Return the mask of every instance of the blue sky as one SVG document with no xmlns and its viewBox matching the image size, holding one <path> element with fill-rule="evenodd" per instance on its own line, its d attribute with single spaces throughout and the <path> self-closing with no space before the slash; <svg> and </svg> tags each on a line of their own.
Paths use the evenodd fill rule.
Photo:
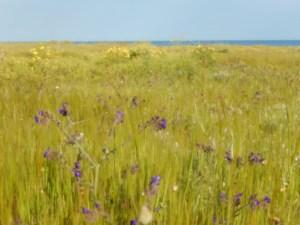
<svg viewBox="0 0 300 225">
<path fill-rule="evenodd" d="M 59 40 L 86 41 L 141 40 L 192 40 L 257 39 L 300 39 L 300 0 L 79 0 L 0 0 L 0 41 L 38 41 Z"/>
</svg>

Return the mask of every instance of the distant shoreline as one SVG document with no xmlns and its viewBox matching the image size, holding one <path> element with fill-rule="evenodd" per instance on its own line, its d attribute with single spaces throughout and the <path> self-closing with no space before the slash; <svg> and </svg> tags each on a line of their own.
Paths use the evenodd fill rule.
<svg viewBox="0 0 300 225">
<path fill-rule="evenodd" d="M 126 44 L 143 43 L 148 43 L 152 44 L 156 46 L 173 46 L 180 45 L 178 46 L 191 45 L 198 45 L 202 44 L 217 45 L 230 45 L 249 46 L 253 46 L 257 45 L 266 46 L 300 46 L 300 40 L 193 40 L 191 41 L 144 41 L 146 42 L 140 41 L 117 41 L 97 42 L 91 41 L 85 42 L 78 41 L 80 42 L 73 42 L 71 43 L 82 44 L 87 44 L 108 43 L 122 43 Z"/>
</svg>

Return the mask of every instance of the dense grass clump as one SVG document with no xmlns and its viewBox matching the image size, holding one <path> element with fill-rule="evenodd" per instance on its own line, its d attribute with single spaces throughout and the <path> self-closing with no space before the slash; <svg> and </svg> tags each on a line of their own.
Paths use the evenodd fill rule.
<svg viewBox="0 0 300 225">
<path fill-rule="evenodd" d="M 300 48 L 283 47 L 188 46 L 156 47 L 147 44 L 125 45 L 76 45 L 65 43 L 49 43 L 45 44 L 0 44 L 0 225 L 19 224 L 29 225 L 44 224 L 103 224 L 215 225 L 299 225 L 300 200 Z"/>
</svg>

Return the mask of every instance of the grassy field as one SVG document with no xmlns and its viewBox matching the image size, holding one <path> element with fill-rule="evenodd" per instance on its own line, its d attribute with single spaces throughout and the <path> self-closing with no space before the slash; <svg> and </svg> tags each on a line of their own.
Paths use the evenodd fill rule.
<svg viewBox="0 0 300 225">
<path fill-rule="evenodd" d="M 299 225 L 300 205 L 300 47 L 188 46 L 155 47 L 148 44 L 122 45 L 115 44 L 75 45 L 68 43 L 31 44 L 0 44 L 0 225 L 51 225 L 103 224 L 123 225 L 130 224 L 187 225 Z"/>
</svg>

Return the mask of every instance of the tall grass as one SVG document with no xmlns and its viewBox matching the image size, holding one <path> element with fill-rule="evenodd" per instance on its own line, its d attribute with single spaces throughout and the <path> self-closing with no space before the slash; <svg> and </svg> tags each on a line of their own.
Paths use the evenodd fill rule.
<svg viewBox="0 0 300 225">
<path fill-rule="evenodd" d="M 146 224 L 142 217 L 149 213 L 153 218 L 150 224 L 169 225 L 215 224 L 254 225 L 275 224 L 298 225 L 300 209 L 300 89 L 300 48 L 204 46 L 156 47 L 149 45 L 74 45 L 66 43 L 50 43 L 46 44 L 0 44 L 0 225 L 17 224 L 130 224 L 131 219 Z M 52 116 L 47 124 L 35 124 L 34 117 L 40 109 L 46 111 Z M 72 169 L 79 156 L 81 177 L 76 177 Z M 85 134 L 83 140 L 69 144 L 71 135 Z M 63 116 L 57 111 L 63 103 L 67 104 L 69 115 Z M 47 148 L 51 149 L 53 157 L 43 157 Z M 160 176 L 160 183 L 150 184 L 154 176 Z M 167 122 L 165 130 L 160 123 L 163 118 Z M 118 112 L 122 112 L 123 118 L 118 118 Z M 90 164 L 87 153 L 95 165 Z"/>
</svg>

